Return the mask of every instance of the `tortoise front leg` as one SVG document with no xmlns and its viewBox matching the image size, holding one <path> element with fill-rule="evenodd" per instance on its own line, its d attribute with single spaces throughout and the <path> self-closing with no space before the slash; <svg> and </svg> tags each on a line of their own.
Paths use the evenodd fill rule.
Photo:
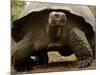
<svg viewBox="0 0 100 75">
<path fill-rule="evenodd" d="M 12 65 L 13 65 L 15 70 L 18 71 L 25 71 L 32 70 L 34 65 L 36 65 L 36 61 L 30 58 L 30 55 L 31 57 L 34 51 L 33 49 L 33 45 L 30 39 L 24 39 L 22 40 L 15 45 L 12 50 L 13 51 L 12 54 Z"/>
<path fill-rule="evenodd" d="M 91 65 L 93 58 L 92 48 L 91 48 L 89 43 L 84 33 L 85 32 L 83 32 L 77 28 L 74 28 L 70 31 L 69 36 L 69 45 L 74 52 L 76 57 L 77 57 L 77 62 L 76 60 L 77 67 L 82 68 L 86 67 L 90 65 Z"/>
</svg>

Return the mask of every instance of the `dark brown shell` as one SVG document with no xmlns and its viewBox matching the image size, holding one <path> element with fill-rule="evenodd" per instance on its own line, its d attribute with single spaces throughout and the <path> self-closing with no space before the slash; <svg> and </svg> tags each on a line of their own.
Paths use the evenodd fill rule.
<svg viewBox="0 0 100 75">
<path fill-rule="evenodd" d="M 88 24 L 87 28 L 89 25 L 91 29 L 92 27 L 91 31 L 92 29 L 94 33 L 95 31 L 95 18 L 92 13 L 89 9 L 88 6 L 82 5 L 75 5 L 67 4 L 51 3 L 45 3 L 33 2 L 32 4 L 32 2 L 28 5 L 27 5 L 20 18 L 13 22 L 12 32 L 12 36 L 15 41 L 17 42 L 24 38 L 24 37 L 27 33 L 27 36 L 29 31 L 35 33 L 34 36 L 40 34 L 38 35 L 42 35 L 41 30 L 41 29 L 45 28 L 45 26 L 47 23 L 48 14 L 52 11 L 62 11 L 66 13 L 70 13 L 77 16 L 78 17 L 84 19 L 84 22 L 88 23 L 87 26 Z"/>
</svg>

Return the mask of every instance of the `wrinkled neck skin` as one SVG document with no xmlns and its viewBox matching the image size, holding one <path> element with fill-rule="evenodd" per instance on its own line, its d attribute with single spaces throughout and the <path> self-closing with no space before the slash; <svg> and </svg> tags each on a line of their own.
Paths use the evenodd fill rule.
<svg viewBox="0 0 100 75">
<path fill-rule="evenodd" d="M 57 41 L 61 38 L 62 34 L 63 26 L 57 25 L 59 26 L 54 26 L 48 25 L 47 28 L 47 35 L 51 41 Z"/>
</svg>

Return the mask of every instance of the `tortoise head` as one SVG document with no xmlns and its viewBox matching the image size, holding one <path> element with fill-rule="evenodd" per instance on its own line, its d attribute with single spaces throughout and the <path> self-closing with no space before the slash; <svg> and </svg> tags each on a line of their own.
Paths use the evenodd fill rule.
<svg viewBox="0 0 100 75">
<path fill-rule="evenodd" d="M 59 12 L 53 11 L 49 13 L 49 17 L 48 22 L 51 26 L 64 26 L 65 24 L 67 19 L 66 18 L 66 14 L 62 12 Z"/>
</svg>

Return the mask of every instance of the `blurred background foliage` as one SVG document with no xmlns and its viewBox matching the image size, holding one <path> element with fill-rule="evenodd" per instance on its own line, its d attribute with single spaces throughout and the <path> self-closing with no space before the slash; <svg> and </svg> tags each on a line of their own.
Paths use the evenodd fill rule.
<svg viewBox="0 0 100 75">
<path fill-rule="evenodd" d="M 12 12 L 11 17 L 12 22 L 13 21 L 17 19 L 18 19 L 24 8 L 26 4 L 26 2 L 24 1 L 12 0 L 11 1 L 11 14 Z"/>
</svg>

